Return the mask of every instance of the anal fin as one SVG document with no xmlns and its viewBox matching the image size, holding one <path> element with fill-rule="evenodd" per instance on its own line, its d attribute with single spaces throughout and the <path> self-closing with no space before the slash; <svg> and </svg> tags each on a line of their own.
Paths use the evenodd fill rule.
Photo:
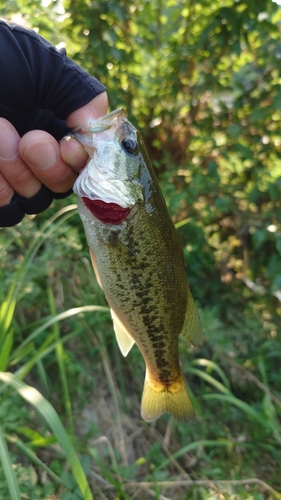
<svg viewBox="0 0 281 500">
<path fill-rule="evenodd" d="M 111 314 L 117 342 L 123 356 L 126 357 L 129 352 L 131 349 L 135 342 L 134 340 L 128 332 L 121 321 L 113 310 L 111 308 Z"/>
<path fill-rule="evenodd" d="M 188 288 L 188 293 L 187 308 L 184 323 L 182 328 L 181 333 L 189 342 L 195 346 L 199 344 L 202 338 L 202 327 L 198 311 L 191 293 Z"/>
</svg>

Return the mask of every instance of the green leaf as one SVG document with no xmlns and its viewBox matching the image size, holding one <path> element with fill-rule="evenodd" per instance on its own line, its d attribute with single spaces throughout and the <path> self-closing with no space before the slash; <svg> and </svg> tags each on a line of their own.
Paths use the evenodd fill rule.
<svg viewBox="0 0 281 500">
<path fill-rule="evenodd" d="M 239 136 L 242 129 L 241 126 L 233 124 L 230 124 L 227 128 L 227 130 L 229 134 L 232 138 L 237 139 Z"/>
</svg>

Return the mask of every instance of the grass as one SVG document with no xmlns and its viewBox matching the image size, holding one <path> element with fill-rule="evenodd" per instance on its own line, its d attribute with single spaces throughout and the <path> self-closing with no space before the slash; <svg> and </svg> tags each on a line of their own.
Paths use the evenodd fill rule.
<svg viewBox="0 0 281 500">
<path fill-rule="evenodd" d="M 182 365 L 198 415 L 198 422 L 182 426 L 166 415 L 150 425 L 140 419 L 140 403 L 144 374 L 144 363 L 136 347 L 125 359 L 118 351 L 106 302 L 93 276 L 86 245 L 75 206 L 63 207 L 63 201 L 60 208 L 45 220 L 45 214 L 34 219 L 28 218 L 15 228 L 2 230 L 0 234 L 0 295 L 0 500 L 27 498 L 39 500 L 142 499 L 154 498 L 162 500 L 205 499 L 281 499 L 281 406 L 280 397 L 281 377 L 279 368 L 281 349 L 280 337 L 269 332 L 279 331 L 279 311 L 275 315 L 266 298 L 249 295 L 244 310 L 228 308 L 223 316 L 217 307 L 205 307 L 201 312 L 205 339 L 199 349 L 190 348 L 184 339 L 180 339 L 180 354 Z M 265 310 L 271 319 L 264 321 Z"/>
</svg>

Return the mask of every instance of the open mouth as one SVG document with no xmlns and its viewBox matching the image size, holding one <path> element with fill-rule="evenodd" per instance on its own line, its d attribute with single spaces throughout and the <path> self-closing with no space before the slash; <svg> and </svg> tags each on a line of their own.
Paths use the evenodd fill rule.
<svg viewBox="0 0 281 500">
<path fill-rule="evenodd" d="M 83 196 L 82 199 L 85 205 L 91 212 L 95 217 L 104 223 L 113 224 L 120 224 L 128 215 L 131 209 L 129 208 L 124 208 L 114 203 L 107 203 L 101 200 L 92 200 Z"/>
</svg>

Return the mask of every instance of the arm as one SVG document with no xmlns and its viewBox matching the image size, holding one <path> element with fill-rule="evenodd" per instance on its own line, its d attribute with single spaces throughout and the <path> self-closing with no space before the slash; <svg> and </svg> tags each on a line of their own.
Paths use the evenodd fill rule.
<svg viewBox="0 0 281 500">
<path fill-rule="evenodd" d="M 107 97 L 103 85 L 84 71 L 77 65 L 32 31 L 0 21 L 0 63 L 3 69 L 1 72 L 6 78 L 0 78 L 0 141 L 0 208 L 0 226 L 13 225 L 20 221 L 25 213 L 38 213 L 49 206 L 53 197 L 61 197 L 68 194 L 79 171 L 85 164 L 87 158 L 83 149 L 74 139 L 57 141 L 67 133 L 70 127 L 78 126 L 90 116 L 100 116 L 107 113 Z"/>
</svg>

